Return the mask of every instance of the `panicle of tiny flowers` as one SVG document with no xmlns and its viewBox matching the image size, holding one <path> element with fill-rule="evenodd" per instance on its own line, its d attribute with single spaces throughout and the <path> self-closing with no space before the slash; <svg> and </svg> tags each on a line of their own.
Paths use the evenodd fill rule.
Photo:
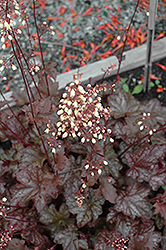
<svg viewBox="0 0 166 250">
<path fill-rule="evenodd" d="M 20 29 L 18 27 L 18 23 L 21 22 L 23 23 L 21 24 L 25 24 L 25 20 L 28 20 L 29 17 L 28 16 L 26 13 L 26 8 L 23 2 L 19 3 L 15 0 L 9 0 L 7 1 L 3 1 L 2 6 L 0 9 L 0 24 L 1 34 L 0 32 L 1 40 L 2 44 L 3 42 L 2 48 L 5 49 L 6 47 L 5 42 L 6 40 L 10 41 L 14 39 L 14 33 L 15 35 L 19 35 L 22 33 Z"/>
<path fill-rule="evenodd" d="M 0 202 L 0 217 L 6 218 L 7 216 L 7 212 L 9 209 L 10 208 L 6 206 L 5 203 L 7 200 L 6 196 L 5 198 L 4 196 Z"/>
<path fill-rule="evenodd" d="M 9 230 L 7 229 L 3 231 L 0 232 L 0 249 L 4 249 L 2 248 L 8 245 L 6 244 L 10 241 L 11 241 L 13 234 L 14 228 L 12 225 Z"/>
<path fill-rule="evenodd" d="M 137 124 L 139 126 L 139 130 L 145 132 L 143 131 L 147 132 L 148 131 L 150 136 L 154 135 L 153 134 L 156 130 L 156 128 L 154 128 L 152 122 L 153 118 L 151 118 L 151 113 L 149 112 L 147 113 L 143 112 L 142 116 L 138 119 Z"/>
<path fill-rule="evenodd" d="M 103 165 L 107 166 L 108 165 L 108 161 L 103 158 L 100 160 L 99 161 L 99 156 L 96 155 L 95 157 L 93 154 L 93 159 L 91 161 L 87 161 L 86 164 L 85 166 L 84 164 L 84 169 L 90 174 L 92 175 L 90 176 L 93 176 L 97 174 L 99 177 L 102 173 L 102 171 Z"/>
<path fill-rule="evenodd" d="M 117 235 L 116 234 L 113 238 L 113 240 L 111 242 L 111 246 L 115 248 L 117 250 L 123 250 L 127 249 L 127 246 L 126 245 L 129 240 L 128 238 Z"/>
<path fill-rule="evenodd" d="M 57 113 L 61 120 L 57 123 L 58 129 L 58 136 L 62 136 L 62 138 L 66 138 L 67 136 L 80 137 L 83 144 L 86 141 L 91 141 L 91 143 L 95 144 L 97 140 L 104 139 L 105 141 L 106 135 L 110 134 L 112 130 L 107 130 L 106 127 L 102 124 L 101 119 L 102 117 L 106 122 L 110 115 L 111 110 L 108 108 L 104 108 L 101 103 L 101 97 L 97 96 L 101 89 L 102 88 L 97 86 L 93 88 L 89 83 L 87 87 L 88 89 L 86 92 L 79 79 L 79 75 L 75 73 L 74 77 L 74 81 L 66 87 L 66 92 L 63 93 L 62 98 L 59 105 L 59 109 Z"/>
<path fill-rule="evenodd" d="M 79 207 L 81 207 L 84 199 L 86 198 L 82 195 L 81 191 L 82 192 L 84 190 L 80 190 L 74 194 L 74 196 Z"/>
</svg>

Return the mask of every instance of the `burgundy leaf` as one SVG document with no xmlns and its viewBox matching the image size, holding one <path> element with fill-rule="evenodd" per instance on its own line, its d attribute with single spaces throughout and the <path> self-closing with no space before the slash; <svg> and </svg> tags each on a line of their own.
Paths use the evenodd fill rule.
<svg viewBox="0 0 166 250">
<path fill-rule="evenodd" d="M 130 116 L 134 114 L 135 115 L 136 113 L 140 113 L 139 109 L 140 105 L 140 103 L 130 94 L 125 92 L 123 89 L 119 88 L 114 94 L 109 96 L 108 99 L 108 104 L 112 112 L 111 113 L 112 116 L 116 119 L 120 118 L 121 117 Z"/>
<path fill-rule="evenodd" d="M 19 163 L 19 167 L 23 169 L 28 168 L 26 167 L 30 167 L 31 168 L 37 166 L 35 165 L 42 166 L 43 166 L 43 163 L 46 158 L 45 153 L 44 154 L 39 146 L 37 147 L 34 146 L 30 147 L 31 146 L 24 148 L 21 159 L 20 159 Z"/>
<path fill-rule="evenodd" d="M 22 106 L 29 103 L 28 97 L 26 91 L 26 89 L 24 88 L 22 89 L 15 89 L 12 93 L 12 98 L 13 96 L 15 103 L 16 101 L 17 106 Z"/>
<path fill-rule="evenodd" d="M 113 233 L 106 230 L 103 230 L 97 237 L 98 241 L 95 244 L 94 249 L 97 250 L 115 250 L 115 248 L 111 246 L 112 236 L 113 238 Z"/>
<path fill-rule="evenodd" d="M 50 93 L 50 96 L 53 97 L 57 104 L 58 104 L 60 96 L 59 91 L 58 93 L 58 89 L 59 85 L 58 82 L 56 82 L 53 78 L 51 79 L 47 77 L 48 84 Z M 48 97 L 48 93 L 47 86 L 45 78 L 45 76 L 41 76 L 40 74 L 39 83 L 38 81 L 38 86 L 40 93 L 42 96 L 42 98 L 44 98 Z"/>
<path fill-rule="evenodd" d="M 12 240 L 8 242 L 7 247 L 4 248 L 7 250 L 15 250 L 13 249 L 22 250 L 28 250 L 29 248 L 23 244 L 25 244 L 25 241 L 24 240 L 16 239 L 18 238 L 13 238 Z"/>
<path fill-rule="evenodd" d="M 140 107 L 140 112 L 141 110 L 143 114 L 144 113 L 146 109 L 146 113 L 150 113 L 150 122 L 152 127 L 158 122 L 160 124 L 164 124 L 166 120 L 166 107 L 161 106 L 160 102 L 158 102 L 160 101 L 156 99 L 152 99 L 148 101 L 145 101 Z"/>
<path fill-rule="evenodd" d="M 158 201 L 152 206 L 156 209 L 155 210 L 154 214 L 156 214 L 160 213 L 161 215 L 164 219 L 164 221 L 166 226 L 166 206 L 164 202 L 158 202 Z"/>
<path fill-rule="evenodd" d="M 160 186 L 164 186 L 165 185 L 166 175 L 166 165 L 164 161 L 163 168 L 160 169 L 157 164 L 157 166 L 156 166 L 152 169 L 150 169 L 149 174 L 150 178 L 149 180 L 149 184 L 152 188 L 152 190 L 156 191 Z"/>
<path fill-rule="evenodd" d="M 127 187 L 126 191 L 122 191 L 116 200 L 115 209 L 116 211 L 121 212 L 125 215 L 126 215 L 134 219 L 135 219 L 136 215 L 138 217 L 146 217 L 150 216 L 150 206 L 148 202 L 145 198 L 148 195 L 149 191 L 150 190 L 144 187 L 139 187 L 137 183 L 134 183 Z"/>
<path fill-rule="evenodd" d="M 119 177 L 119 172 L 122 168 L 122 166 L 119 161 L 117 157 L 117 155 L 114 150 L 113 147 L 112 143 L 106 143 L 106 145 L 104 147 L 104 154 L 106 158 L 107 160 L 108 158 L 108 165 L 103 165 L 102 171 L 103 175 L 109 176 L 111 174 L 115 179 Z"/>
<path fill-rule="evenodd" d="M 57 63 L 53 62 L 48 62 L 45 64 L 45 68 L 39 72 L 41 72 L 41 73 L 45 72 L 53 78 L 56 79 L 56 78 L 58 74 L 57 70 L 55 68 L 57 65 Z"/>
<path fill-rule="evenodd" d="M 32 103 L 33 115 L 31 111 L 30 105 L 27 107 L 23 107 L 22 110 L 26 113 L 27 119 L 30 124 L 34 124 L 34 122 L 36 122 L 38 126 L 42 126 L 44 124 L 48 123 L 49 119 L 51 119 L 50 114 L 51 116 L 50 110 L 51 112 L 51 102 L 50 97 L 47 98 L 35 101 Z"/>
<path fill-rule="evenodd" d="M 139 183 L 140 182 L 145 181 L 149 182 L 149 183 L 153 188 L 155 190 L 157 189 L 159 185 L 162 185 L 164 180 L 165 168 L 161 169 L 158 166 L 159 161 L 165 156 L 166 149 L 166 145 L 154 145 L 150 146 L 145 146 L 140 149 L 137 154 L 133 152 L 126 152 L 125 156 L 128 164 L 131 168 L 127 171 L 127 175 L 128 177 L 132 177 L 133 179 L 138 178 Z"/>
<path fill-rule="evenodd" d="M 68 207 L 68 210 L 73 214 L 77 214 L 76 218 L 77 220 L 77 225 L 80 227 L 82 227 L 92 220 L 94 221 L 97 220 L 97 219 L 102 212 L 102 206 L 104 202 L 104 198 L 103 196 L 98 199 L 95 196 L 93 191 L 91 191 L 90 196 L 91 197 L 83 199 L 83 202 L 81 206 L 79 207 L 76 201 L 77 201 L 74 195 L 79 189 L 79 185 L 77 189 L 78 182 L 77 180 L 76 184 L 73 178 L 73 185 L 68 184 L 72 182 L 69 182 L 67 183 L 65 189 L 65 195 L 66 203 Z M 69 190 L 68 188 L 69 186 Z"/>
<path fill-rule="evenodd" d="M 65 155 L 64 149 L 61 149 L 57 151 L 55 156 L 56 164 L 56 168 L 60 171 L 62 171 L 64 168 L 68 168 L 70 165 L 69 161 L 67 157 Z"/>
<path fill-rule="evenodd" d="M 44 173 L 40 168 L 36 166 L 31 171 L 27 169 L 19 171 L 16 175 L 17 179 L 21 184 L 17 184 L 11 187 L 10 192 L 11 190 L 12 196 L 11 204 L 15 205 L 18 204 L 22 207 L 24 205 L 26 201 L 33 200 L 34 200 L 35 206 L 38 212 L 42 211 L 42 210 L 45 206 L 47 203 L 46 197 L 51 196 L 52 198 L 56 198 L 58 193 L 58 189 L 57 187 L 59 183 L 59 182 L 58 178 L 57 180 L 54 175 L 50 173 L 44 174 Z"/>
<path fill-rule="evenodd" d="M 108 177 L 104 176 L 100 178 L 101 191 L 105 199 L 109 201 L 111 203 L 115 203 L 115 201 L 117 197 L 116 189 L 112 184 L 112 183 L 108 181 Z"/>
<path fill-rule="evenodd" d="M 86 239 L 78 239 L 80 238 L 79 234 L 76 229 L 77 228 L 71 227 L 65 230 L 61 231 L 55 235 L 54 242 L 57 242 L 58 244 L 62 244 L 63 248 L 63 250 L 72 250 L 85 249 L 89 249 L 88 244 Z"/>
<path fill-rule="evenodd" d="M 80 208 L 76 202 L 76 199 L 73 197 L 68 197 L 66 204 L 67 204 L 68 208 L 69 211 L 74 214 L 77 214 L 76 218 L 78 227 L 82 227 L 92 220 L 95 221 L 102 212 L 102 206 L 104 202 L 104 198 L 102 197 L 101 196 L 98 200 L 95 196 L 93 192 L 92 191 L 90 198 L 88 199 L 83 200 L 83 203 L 81 207 Z"/>
<path fill-rule="evenodd" d="M 52 204 L 48 207 L 46 206 L 40 213 L 41 215 L 40 220 L 43 224 L 47 225 L 49 230 L 51 230 L 51 233 L 52 237 L 56 235 L 57 232 L 61 230 L 68 225 L 70 219 L 69 218 L 69 213 L 65 204 L 63 203 L 59 209 L 59 211 L 58 212 L 53 204 Z"/>
<path fill-rule="evenodd" d="M 23 231 L 22 236 L 23 237 L 28 241 L 35 245 L 36 246 L 44 246 L 45 240 L 43 236 L 35 229 L 34 228 L 30 230 Z M 46 250 L 47 250 L 47 246 L 46 245 L 44 249 L 44 247 L 41 249 Z"/>
<path fill-rule="evenodd" d="M 148 233 L 133 235 L 135 236 L 131 236 L 129 241 L 128 248 L 130 250 L 159 250 L 159 244 L 161 240 L 161 236 L 159 232 L 146 232 Z"/>
</svg>

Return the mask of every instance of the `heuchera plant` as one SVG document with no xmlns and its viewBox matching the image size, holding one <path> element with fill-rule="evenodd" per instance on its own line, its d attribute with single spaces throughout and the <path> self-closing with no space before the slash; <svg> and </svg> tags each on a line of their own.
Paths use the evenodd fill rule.
<svg viewBox="0 0 166 250">
<path fill-rule="evenodd" d="M 14 91 L 12 100 L 17 102 L 17 107 L 12 109 L 2 93 L 1 94 L 4 99 L 0 104 L 1 109 L 0 118 L 0 139 L 1 143 L 0 158 L 0 206 L 1 238 L 0 249 L 11 250 L 54 250 L 58 249 L 71 250 L 91 249 L 98 250 L 139 250 L 151 250 L 166 249 L 166 190 L 166 165 L 165 161 L 166 155 L 166 109 L 155 99 L 141 103 L 115 83 L 111 86 L 101 80 L 99 84 L 83 86 L 81 84 L 81 75 L 78 73 L 73 76 L 73 82 L 69 83 L 63 91 L 58 91 L 57 73 L 54 62 L 44 62 L 40 44 L 40 37 L 43 31 L 44 27 L 40 30 L 36 22 L 34 1 L 34 16 L 42 62 L 42 66 L 37 65 L 28 59 L 28 55 L 25 56 L 18 42 L 19 33 L 11 19 L 12 10 L 23 11 L 23 22 L 29 19 L 22 5 L 20 10 L 17 1 L 6 1 L 1 8 L 1 19 L 5 15 L 1 27 L 3 31 L 2 37 L 10 39 L 15 59 L 20 69 L 26 90 Z M 30 80 L 35 84 L 35 90 L 30 87 Z M 105 73 L 109 73 L 113 66 L 109 66 Z M 14 68 L 11 57 L 9 63 Z M 1 110 L 7 104 L 7 109 Z M 6 60 L 3 67 L 7 67 Z"/>
</svg>

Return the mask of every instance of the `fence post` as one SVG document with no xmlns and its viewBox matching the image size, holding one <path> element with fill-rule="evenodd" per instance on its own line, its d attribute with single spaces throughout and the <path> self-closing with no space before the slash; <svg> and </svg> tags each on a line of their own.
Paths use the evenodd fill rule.
<svg viewBox="0 0 166 250">
<path fill-rule="evenodd" d="M 149 12 L 148 25 L 147 45 L 146 56 L 145 68 L 144 73 L 144 92 L 148 92 L 150 88 L 149 87 L 151 70 L 152 66 L 152 60 L 151 62 L 152 54 L 152 47 L 154 38 L 155 26 L 155 20 L 157 12 L 157 8 L 158 0 L 150 0 Z"/>
</svg>

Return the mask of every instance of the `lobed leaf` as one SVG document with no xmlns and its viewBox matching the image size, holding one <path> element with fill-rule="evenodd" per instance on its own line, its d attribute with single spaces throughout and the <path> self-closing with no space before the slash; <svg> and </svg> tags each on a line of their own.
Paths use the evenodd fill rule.
<svg viewBox="0 0 166 250">
<path fill-rule="evenodd" d="M 40 220 L 43 224 L 47 225 L 49 230 L 51 230 L 51 235 L 54 236 L 55 236 L 57 232 L 61 230 L 68 225 L 69 221 L 69 213 L 67 209 L 67 206 L 63 203 L 59 209 L 59 212 L 52 203 L 49 207 L 47 206 L 40 212 L 41 218 L 40 216 Z"/>
<path fill-rule="evenodd" d="M 32 170 L 24 169 L 26 170 L 20 170 L 16 175 L 17 180 L 22 184 L 17 184 L 11 187 L 10 191 L 11 191 L 12 195 L 11 204 L 15 205 L 19 204 L 20 206 L 24 205 L 26 201 L 33 200 L 36 208 L 38 212 L 41 212 L 47 203 L 46 197 L 51 196 L 49 197 L 56 198 L 58 194 L 58 189 L 57 187 L 59 183 L 59 180 L 54 175 L 50 173 L 44 174 L 44 173 L 40 168 L 36 166 L 36 167 L 32 168 Z"/>
<path fill-rule="evenodd" d="M 79 239 L 79 234 L 75 228 L 73 227 L 71 227 L 67 229 L 59 232 L 59 233 L 55 235 L 54 242 L 57 242 L 58 244 L 62 244 L 64 250 L 72 250 L 85 249 L 89 249 L 87 241 L 84 237 L 84 239 Z"/>
<path fill-rule="evenodd" d="M 139 187 L 137 183 L 133 183 L 127 187 L 126 191 L 122 191 L 116 200 L 116 203 L 114 207 L 117 212 L 122 212 L 123 214 L 135 219 L 136 215 L 138 217 L 146 217 L 150 216 L 150 205 L 148 201 L 144 198 L 148 195 L 149 191 L 150 190 L 144 187 Z"/>
<path fill-rule="evenodd" d="M 117 193 L 115 192 L 117 192 L 116 188 L 112 185 L 112 183 L 108 181 L 108 177 L 107 176 L 104 176 L 100 177 L 100 182 L 101 192 L 106 200 L 107 200 L 111 203 L 115 203 L 117 197 Z"/>
<path fill-rule="evenodd" d="M 116 119 L 123 117 L 133 115 L 131 114 L 136 114 L 136 112 L 140 112 L 139 110 L 140 104 L 131 94 L 126 92 L 120 88 L 114 93 L 115 94 L 109 96 L 108 99 L 108 104 L 111 109 L 111 115 Z"/>
</svg>

